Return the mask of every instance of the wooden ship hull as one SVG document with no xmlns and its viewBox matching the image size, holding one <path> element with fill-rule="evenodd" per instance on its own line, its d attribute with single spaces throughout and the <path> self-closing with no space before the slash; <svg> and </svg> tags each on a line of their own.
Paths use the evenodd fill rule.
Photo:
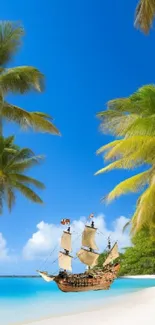
<svg viewBox="0 0 155 325">
<path fill-rule="evenodd" d="M 89 291 L 94 290 L 92 291 L 101 290 L 108 290 L 113 282 L 117 277 L 120 268 L 120 264 L 119 264 L 112 266 L 107 270 L 102 269 L 98 270 L 94 270 L 91 274 L 87 273 L 88 272 L 81 274 L 74 274 L 70 275 L 66 274 L 63 278 L 59 275 L 54 278 L 54 280 L 57 284 L 60 290 L 64 292 L 80 292 Z"/>
</svg>

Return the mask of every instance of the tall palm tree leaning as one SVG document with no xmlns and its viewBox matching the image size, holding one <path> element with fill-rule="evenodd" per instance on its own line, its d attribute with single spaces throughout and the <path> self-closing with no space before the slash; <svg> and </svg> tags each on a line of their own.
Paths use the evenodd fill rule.
<svg viewBox="0 0 155 325">
<path fill-rule="evenodd" d="M 153 21 L 153 20 L 155 17 L 155 0 L 139 0 L 136 10 L 135 15 L 135 23 L 134 23 L 136 27 L 141 29 L 145 34 L 148 34 L 152 25 Z"/>
<path fill-rule="evenodd" d="M 6 203 L 10 211 L 16 200 L 16 191 L 20 193 L 33 202 L 42 203 L 41 199 L 34 191 L 32 187 L 37 187 L 35 188 L 44 189 L 44 184 L 35 179 L 24 174 L 26 172 L 33 166 L 39 163 L 41 156 L 35 156 L 31 150 L 27 148 L 20 148 L 14 144 L 14 136 L 12 136 L 5 138 L 1 136 L 0 139 L 0 213 L 2 215 L 4 202 Z"/>
<path fill-rule="evenodd" d="M 0 132 L 2 135 L 2 123 L 3 119 L 8 121 L 12 121 L 18 123 L 21 127 L 26 128 L 32 128 L 38 131 L 45 132 L 58 135 L 60 134 L 58 130 L 51 121 L 53 119 L 48 114 L 40 112 L 29 112 L 17 106 L 11 104 L 6 101 L 5 98 L 8 93 L 19 94 L 23 94 L 33 90 L 40 92 L 43 90 L 44 82 L 44 76 L 37 68 L 29 66 L 22 66 L 11 68 L 7 68 L 8 64 L 10 63 L 12 58 L 20 48 L 21 44 L 22 37 L 24 33 L 23 28 L 19 25 L 12 22 L 7 21 L 5 22 L 0 22 Z"/>
<path fill-rule="evenodd" d="M 101 120 L 101 130 L 106 133 L 110 133 L 116 137 L 116 140 L 100 148 L 97 152 L 99 154 L 104 154 L 105 161 L 111 160 L 111 163 L 97 172 L 96 175 L 115 169 L 132 169 L 143 165 L 146 166 L 146 170 L 132 177 L 127 179 L 119 184 L 109 193 L 105 199 L 108 202 L 128 192 L 141 192 L 137 204 L 135 212 L 131 220 L 132 229 L 132 233 L 135 233 L 144 226 L 146 226 L 153 230 L 155 226 L 155 155 L 155 85 L 148 85 L 143 87 L 127 98 L 122 98 L 109 101 L 107 105 L 108 109 L 98 114 L 98 116 Z"/>
</svg>

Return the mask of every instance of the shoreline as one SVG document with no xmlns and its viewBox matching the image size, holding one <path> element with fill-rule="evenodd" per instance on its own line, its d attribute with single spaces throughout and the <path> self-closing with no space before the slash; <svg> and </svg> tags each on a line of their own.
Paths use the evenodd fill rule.
<svg viewBox="0 0 155 325">
<path fill-rule="evenodd" d="M 94 325 L 95 322 L 98 325 L 124 325 L 138 324 L 145 325 L 149 320 L 149 325 L 154 325 L 155 313 L 155 308 L 154 310 L 155 302 L 155 287 L 150 287 L 152 288 L 147 288 L 121 296 L 112 298 L 110 302 L 97 309 L 66 315 L 55 316 L 48 318 L 34 321 L 26 323 L 22 323 L 22 325 L 61 325 L 64 323 L 70 325 L 74 324 L 75 325 L 83 324 L 88 325 Z"/>
<path fill-rule="evenodd" d="M 127 278 L 132 279 L 132 278 L 135 279 L 155 279 L 155 275 L 136 275 L 132 276 L 131 274 L 131 276 L 129 275 L 127 276 L 121 276 L 118 278 L 123 279 L 124 278 L 125 279 L 129 279 Z"/>
</svg>

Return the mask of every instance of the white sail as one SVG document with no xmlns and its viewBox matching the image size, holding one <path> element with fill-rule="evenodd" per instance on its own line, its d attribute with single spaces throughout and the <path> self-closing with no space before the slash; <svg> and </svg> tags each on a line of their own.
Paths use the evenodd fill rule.
<svg viewBox="0 0 155 325">
<path fill-rule="evenodd" d="M 71 251 L 71 233 L 64 231 L 62 236 L 61 239 L 61 247 L 66 250 L 69 251 Z"/>
<path fill-rule="evenodd" d="M 72 271 L 71 263 L 72 257 L 69 255 L 64 254 L 66 253 L 60 252 L 59 253 L 59 259 L 58 257 L 59 265 L 60 269 L 63 269 L 68 271 Z"/>
<path fill-rule="evenodd" d="M 98 248 L 95 242 L 95 238 L 96 230 L 98 229 L 91 227 L 87 226 L 86 225 L 82 235 L 82 246 L 86 247 L 91 248 L 94 250 L 98 250 Z"/>
<path fill-rule="evenodd" d="M 99 254 L 94 252 L 89 251 L 85 249 L 81 248 L 77 254 L 77 255 L 81 262 L 87 265 L 88 266 L 95 266 L 97 264 L 97 260 L 99 256 Z"/>
<path fill-rule="evenodd" d="M 113 247 L 107 257 L 104 263 L 103 262 L 103 266 L 105 266 L 109 264 L 114 260 L 119 257 L 118 246 L 118 245 L 116 242 Z"/>
<path fill-rule="evenodd" d="M 55 276 L 51 276 L 47 274 L 49 273 L 42 271 L 37 271 L 39 274 L 46 282 L 50 282 L 54 280 Z"/>
</svg>

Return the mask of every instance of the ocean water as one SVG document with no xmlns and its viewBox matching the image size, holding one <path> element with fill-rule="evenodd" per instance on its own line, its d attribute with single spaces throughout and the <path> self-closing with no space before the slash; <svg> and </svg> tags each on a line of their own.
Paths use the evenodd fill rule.
<svg viewBox="0 0 155 325">
<path fill-rule="evenodd" d="M 127 293 L 140 290 L 144 288 L 155 286 L 155 279 L 117 279 L 108 291 L 93 291 L 81 293 L 64 293 L 59 290 L 54 282 L 48 283 L 40 278 L 0 278 L 0 325 L 8 325 L 24 323 L 53 316 L 61 315 L 83 311 L 99 307 L 105 303 L 110 302 L 110 298 L 123 295 Z"/>
</svg>

